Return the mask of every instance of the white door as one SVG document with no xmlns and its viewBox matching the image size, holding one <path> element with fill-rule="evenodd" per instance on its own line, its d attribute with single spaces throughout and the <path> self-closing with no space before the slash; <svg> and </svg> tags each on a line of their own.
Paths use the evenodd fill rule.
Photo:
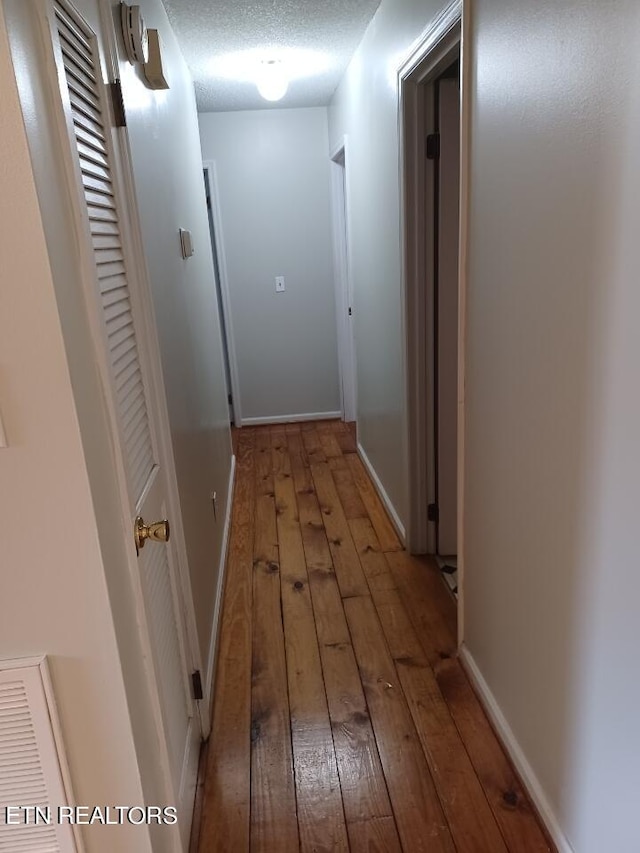
<svg viewBox="0 0 640 853">
<path fill-rule="evenodd" d="M 159 437 L 162 413 L 154 397 L 150 375 L 152 359 L 159 359 L 145 330 L 143 282 L 137 277 L 129 240 L 133 211 L 123 203 L 123 161 L 118 149 L 122 142 L 113 124 L 103 73 L 99 44 L 95 33 L 67 0 L 53 0 L 49 4 L 49 22 L 63 110 L 68 133 L 68 166 L 76 185 L 75 211 L 85 263 L 84 278 L 90 279 L 88 291 L 96 319 L 96 342 L 121 470 L 123 507 L 131 535 L 130 546 L 135 555 L 134 525 L 140 517 L 148 524 L 168 519 L 168 480 Z M 150 651 L 149 686 L 157 703 L 159 738 L 164 754 L 167 793 L 178 808 L 183 850 L 188 841 L 201 735 L 200 720 L 191 687 L 192 654 L 188 640 L 180 572 L 184 570 L 173 540 L 162 541 L 171 525 L 161 525 L 151 531 L 156 536 L 142 543 L 137 561 L 141 629 L 144 646 Z"/>
<path fill-rule="evenodd" d="M 445 77 L 437 82 L 438 123 L 440 136 L 440 154 L 438 162 L 438 242 L 437 291 L 437 399 L 436 403 L 437 421 L 437 552 L 443 556 L 457 555 L 457 411 L 458 345 L 458 286 L 460 125 L 459 120 L 459 86 L 457 77 Z"/>
</svg>

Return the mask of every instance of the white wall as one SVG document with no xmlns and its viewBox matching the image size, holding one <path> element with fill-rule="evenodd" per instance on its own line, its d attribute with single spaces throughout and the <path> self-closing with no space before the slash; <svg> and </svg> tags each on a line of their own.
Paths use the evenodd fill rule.
<svg viewBox="0 0 640 853">
<path fill-rule="evenodd" d="M 640 831 L 635 814 L 640 795 L 637 656 L 637 490 L 640 479 L 640 407 L 637 387 L 640 244 L 637 238 L 640 193 L 639 106 L 640 9 L 634 2 L 475 0 L 468 48 L 472 65 L 472 152 L 466 388 L 465 641 L 532 770 L 541 804 L 577 853 L 640 850 Z M 392 75 L 404 51 L 438 9 L 406 0 L 384 0 L 329 109 L 331 142 L 347 131 L 350 138 L 353 272 L 355 285 L 360 437 L 400 515 L 406 515 L 406 483 L 398 451 L 404 440 L 402 333 L 399 286 L 397 100 Z"/>
<path fill-rule="evenodd" d="M 3 0 L 24 119 L 23 123 L 5 47 L 1 48 L 2 198 L 12 200 L 0 210 L 3 308 L 0 318 L 0 404 L 12 447 L 1 451 L 0 535 L 3 592 L 0 603 L 0 654 L 12 657 L 49 653 L 77 799 L 82 803 L 168 804 L 139 633 L 133 574 L 130 570 L 131 533 L 123 527 L 110 434 L 76 260 L 78 248 L 69 213 L 67 181 L 59 161 L 41 39 L 33 6 L 18 0 Z M 170 345 L 168 385 L 174 443 L 190 554 L 203 658 L 209 650 L 231 452 L 218 325 L 194 99 L 189 77 L 170 33 L 161 3 L 148 0 L 144 10 L 148 24 L 162 29 L 165 67 L 173 88 L 169 94 L 152 96 L 122 63 L 126 106 L 149 265 L 165 347 Z M 87 851 L 169 851 L 175 829 L 130 827 L 86 830 Z M 181 261 L 177 226 L 192 228 L 197 251 L 191 263 Z M 95 0 L 77 0 L 76 4 L 101 39 L 105 32 Z M 210 493 L 215 488 L 219 497 L 219 522 L 214 524 Z M 177 301 L 167 309 L 165 292 Z M 119 18 L 118 3 L 112 2 L 110 11 Z"/>
<path fill-rule="evenodd" d="M 340 410 L 330 208 L 329 155 L 326 108 L 200 114 L 202 159 L 216 161 L 224 247 L 230 292 L 232 320 L 238 364 L 242 418 L 284 418 L 301 414 L 336 412 Z M 286 292 L 276 294 L 274 277 L 285 275 Z"/>
<path fill-rule="evenodd" d="M 171 89 L 154 93 L 144 86 L 133 67 L 123 58 L 120 65 L 137 196 L 157 322 L 173 444 L 201 652 L 206 669 L 210 647 L 231 461 L 231 447 L 222 346 L 208 223 L 193 84 L 160 0 L 141 0 L 142 10 L 147 26 L 159 29 L 163 52 L 163 62 Z M 190 229 L 196 253 L 187 260 L 181 258 L 179 228 Z M 214 518 L 211 493 L 218 493 L 217 523 Z"/>
<path fill-rule="evenodd" d="M 349 161 L 347 165 L 347 189 L 350 207 L 350 227 L 358 399 L 358 437 L 402 523 L 406 525 L 408 513 L 406 462 L 406 429 L 403 324 L 400 289 L 401 259 L 399 220 L 398 121 L 397 69 L 412 44 L 443 4 L 435 0 L 383 0 L 337 90 L 329 110 L 329 136 L 332 149 L 347 133 L 349 142 Z"/>
<path fill-rule="evenodd" d="M 640 595 L 636 515 L 640 477 L 640 399 L 637 392 L 640 349 L 635 321 L 640 314 L 638 223 L 640 219 L 640 102 L 640 7 L 631 0 L 602 4 L 594 0 L 522 3 L 511 0 L 480 0 L 474 7 L 471 221 L 467 343 L 466 612 L 466 641 L 513 729 L 574 849 L 582 853 L 612 850 L 628 853 L 640 849 L 636 804 L 640 801 L 640 731 L 637 725 L 640 689 L 637 673 L 637 606 Z"/>
</svg>

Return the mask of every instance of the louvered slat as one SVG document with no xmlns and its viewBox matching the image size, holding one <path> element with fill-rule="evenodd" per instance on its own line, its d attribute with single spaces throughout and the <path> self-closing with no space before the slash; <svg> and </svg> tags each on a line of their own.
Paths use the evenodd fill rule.
<svg viewBox="0 0 640 853">
<path fill-rule="evenodd" d="M 86 130 L 79 121 L 75 121 L 75 131 L 78 141 L 82 142 L 88 148 L 100 155 L 106 156 L 108 154 L 104 137 L 99 136 L 90 131 Z"/>
<path fill-rule="evenodd" d="M 55 825 L 34 822 L 14 824 L 6 824 L 7 806 L 33 806 L 44 810 L 51 809 L 52 799 L 50 789 L 59 785 L 59 779 L 51 779 L 48 785 L 45 776 L 46 759 L 43 764 L 42 746 L 51 750 L 53 739 L 47 712 L 42 713 L 42 692 L 38 690 L 38 675 L 33 671 L 14 669 L 4 672 L 0 661 L 0 853 L 60 853 L 64 850 L 74 850 L 73 841 L 67 833 L 67 847 L 61 847 Z M 14 674 L 25 673 L 25 681 L 21 684 L 13 681 Z"/>
<path fill-rule="evenodd" d="M 86 192 L 98 193 L 107 198 L 104 201 L 113 205 L 114 188 L 110 181 L 98 176 L 94 174 L 93 164 L 81 161 L 81 165 L 83 176 L 83 184 Z M 89 224 L 94 225 L 91 219 Z"/>
<path fill-rule="evenodd" d="M 122 430 L 131 496 L 135 503 L 140 497 L 154 465 L 152 441 L 135 333 L 111 168 L 100 95 L 101 75 L 94 41 L 61 3 L 56 2 L 55 9 L 62 56 L 74 125 L 75 141 L 82 180 L 100 292 L 116 401 Z"/>
<path fill-rule="evenodd" d="M 109 180 L 109 175 L 107 170 L 102 166 L 91 161 L 85 160 L 81 165 L 82 171 L 86 174 L 102 180 Z"/>
<path fill-rule="evenodd" d="M 111 267 L 113 265 L 118 265 L 118 269 L 122 269 L 121 275 L 125 276 L 126 274 L 124 263 L 124 259 L 121 251 L 114 251 L 110 250 L 99 253 L 96 253 L 96 263 L 99 267 L 98 272 L 101 278 L 105 266 Z M 114 275 L 112 272 L 107 275 Z"/>
<path fill-rule="evenodd" d="M 58 25 L 58 32 L 61 36 L 72 40 L 76 48 L 79 57 L 83 57 L 89 66 L 93 69 L 94 65 L 93 56 L 93 50 L 90 38 L 83 30 L 82 25 L 72 17 L 62 3 L 55 3 L 55 10 L 56 18 Z"/>
</svg>

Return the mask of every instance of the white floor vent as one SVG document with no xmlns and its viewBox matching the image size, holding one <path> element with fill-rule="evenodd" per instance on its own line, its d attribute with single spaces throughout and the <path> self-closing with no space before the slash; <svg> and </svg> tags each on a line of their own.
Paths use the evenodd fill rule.
<svg viewBox="0 0 640 853">
<path fill-rule="evenodd" d="M 71 805 L 68 777 L 46 659 L 0 660 L 0 853 L 80 853 L 81 847 L 69 823 L 59 823 L 59 807 Z"/>
</svg>

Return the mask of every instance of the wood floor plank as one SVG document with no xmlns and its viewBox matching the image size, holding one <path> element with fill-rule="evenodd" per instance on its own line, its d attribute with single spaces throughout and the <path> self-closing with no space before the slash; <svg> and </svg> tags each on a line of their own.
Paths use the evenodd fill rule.
<svg viewBox="0 0 640 853">
<path fill-rule="evenodd" d="M 307 495 L 299 496 L 303 539 L 314 606 L 317 633 L 321 644 L 349 642 L 349 635 L 342 609 L 340 591 L 322 521 L 315 520 L 320 514 L 318 506 L 314 506 L 315 496 L 311 499 Z"/>
<path fill-rule="evenodd" d="M 401 551 L 403 547 L 373 484 L 359 456 L 350 454 L 347 458 L 351 471 L 379 540 L 383 551 Z"/>
<path fill-rule="evenodd" d="M 282 617 L 279 560 L 270 433 L 264 430 L 256 433 L 256 483 L 252 618 L 253 626 L 251 716 L 251 853 L 276 853 L 280 851 L 297 850 L 299 845 L 290 725 L 287 678 Z"/>
<path fill-rule="evenodd" d="M 326 457 L 319 436 L 318 430 L 314 427 L 303 430 L 301 434 L 306 452 L 310 463 L 317 463 L 326 462 Z"/>
<path fill-rule="evenodd" d="M 368 839 L 382 838 L 387 840 L 389 852 L 398 849 L 399 843 L 384 777 L 348 628 L 319 505 L 310 476 L 309 468 L 305 467 L 299 447 L 293 449 L 289 446 L 299 517 L 311 592 L 327 699 L 351 849 L 367 850 Z M 370 826 L 384 820 L 379 830 Z"/>
<path fill-rule="evenodd" d="M 330 460 L 329 466 L 331 470 L 335 485 L 345 516 L 348 520 L 355 519 L 363 519 L 368 518 L 368 513 L 355 482 L 351 470 L 345 457 L 343 456 Z"/>
<path fill-rule="evenodd" d="M 320 432 L 331 433 L 335 433 L 339 431 L 343 428 L 343 422 L 339 419 L 327 419 L 327 420 L 316 421 L 316 429 Z"/>
<path fill-rule="evenodd" d="M 457 651 L 455 601 L 446 587 L 437 568 L 430 560 L 412 556 L 403 551 L 384 554 L 390 567 L 398 589 L 430 664 L 434 665 L 444 657 L 454 657 Z"/>
<path fill-rule="evenodd" d="M 312 488 L 312 484 L 309 470 L 309 461 L 303 441 L 301 432 L 296 433 L 287 433 L 287 445 L 292 473 L 302 476 L 303 472 L 307 471 L 308 479 L 303 483 L 297 483 L 295 488 Z"/>
<path fill-rule="evenodd" d="M 524 790 L 500 744 L 458 659 L 443 659 L 436 666 L 437 683 L 444 697 L 479 778 L 508 848 L 515 853 L 548 853 L 555 850 L 546 837 Z"/>
<path fill-rule="evenodd" d="M 243 432 L 237 443 L 237 464 L 226 579 L 215 687 L 215 694 L 205 782 L 205 798 L 199 843 L 199 853 L 225 853 L 230 849 L 243 853 L 249 850 L 250 789 L 251 669 L 251 628 L 253 549 L 254 484 L 254 455 L 253 432 Z"/>
<path fill-rule="evenodd" d="M 507 849 L 484 792 L 438 685 L 433 671 L 409 617 L 371 523 L 365 519 L 356 519 L 349 523 L 370 586 L 375 607 L 394 663 L 458 853 L 507 853 Z"/>
<path fill-rule="evenodd" d="M 368 587 L 351 535 L 330 469 L 326 463 L 315 464 L 311 463 L 311 472 L 316 494 L 320 505 L 323 523 L 327 534 L 334 567 L 342 597 L 368 594 Z"/>
<path fill-rule="evenodd" d="M 395 668 L 382 634 L 382 630 L 371 597 L 352 597 L 343 602 L 380 755 L 401 841 L 404 849 L 414 853 L 442 851 L 454 851 L 455 847 L 442 810 Z"/>
<path fill-rule="evenodd" d="M 327 460 L 331 458 L 340 457 L 342 456 L 342 451 L 336 437 L 336 434 L 332 431 L 319 431 L 319 441 Z"/>
<path fill-rule="evenodd" d="M 349 831 L 351 853 L 402 853 L 394 817 L 380 817 L 356 824 L 351 825 Z"/>
<path fill-rule="evenodd" d="M 345 424 L 345 429 L 336 433 L 336 439 L 343 454 L 357 454 L 357 445 L 355 437 L 350 428 Z"/>
<path fill-rule="evenodd" d="M 298 818 L 301 850 L 317 853 L 348 850 L 346 826 L 322 671 L 294 486 L 284 434 L 273 434 L 272 439 L 283 614 Z"/>
<path fill-rule="evenodd" d="M 372 830 L 367 826 L 368 822 L 393 816 L 385 779 L 353 648 L 350 642 L 321 645 L 322 662 L 337 757 L 345 810 L 351 844 L 354 838 L 368 837 Z"/>
<path fill-rule="evenodd" d="M 365 518 L 354 518 L 349 521 L 349 526 L 369 587 L 372 592 L 380 590 L 396 589 L 396 583 L 386 558 L 382 551 L 371 521 L 368 517 Z"/>
<path fill-rule="evenodd" d="M 396 661 L 397 671 L 415 723 L 457 850 L 461 853 L 507 853 L 507 848 L 480 782 L 431 669 L 427 663 L 417 665 L 414 659 L 404 658 Z"/>
<path fill-rule="evenodd" d="M 427 659 L 407 612 L 385 555 L 381 551 L 377 537 L 369 519 L 354 519 L 350 523 L 352 533 L 378 615 L 382 625 L 386 641 L 393 659 L 409 661 L 415 665 L 425 664 Z"/>
</svg>

